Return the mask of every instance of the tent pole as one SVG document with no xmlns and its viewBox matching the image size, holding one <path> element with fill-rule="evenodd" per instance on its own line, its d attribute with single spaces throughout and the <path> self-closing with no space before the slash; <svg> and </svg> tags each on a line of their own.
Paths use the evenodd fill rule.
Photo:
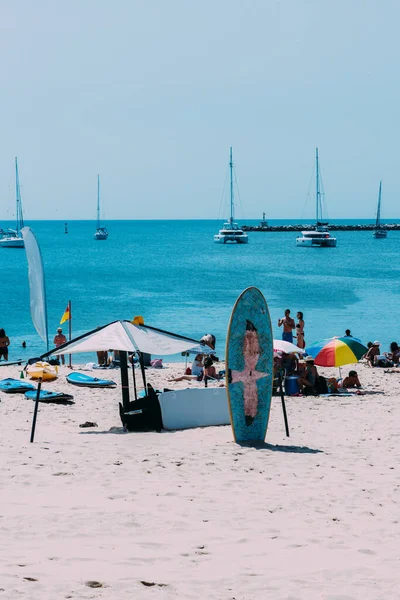
<svg viewBox="0 0 400 600">
<path fill-rule="evenodd" d="M 142 376 L 144 387 L 144 389 L 147 395 L 147 386 L 145 372 L 144 362 L 143 357 L 141 352 L 138 352 L 140 365 L 141 369 Z"/>
<path fill-rule="evenodd" d="M 128 370 L 127 355 L 127 351 L 120 351 L 120 361 L 121 379 L 122 395 L 122 399 L 124 410 L 129 411 L 129 389 Z"/>
<path fill-rule="evenodd" d="M 36 425 L 37 417 L 38 412 L 40 395 L 42 380 L 42 378 L 38 378 L 38 385 L 35 403 L 34 412 L 31 430 L 30 443 L 34 443 L 34 438 Z"/>
<path fill-rule="evenodd" d="M 134 390 L 135 400 L 137 400 L 137 388 L 136 383 L 135 366 L 133 360 L 133 355 L 132 358 L 132 370 L 133 380 Z"/>
</svg>

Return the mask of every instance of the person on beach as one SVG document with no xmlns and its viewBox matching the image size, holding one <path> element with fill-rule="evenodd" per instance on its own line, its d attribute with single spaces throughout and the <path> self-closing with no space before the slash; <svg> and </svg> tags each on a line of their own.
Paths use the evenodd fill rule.
<svg viewBox="0 0 400 600">
<path fill-rule="evenodd" d="M 374 366 L 376 361 L 375 357 L 380 355 L 380 343 L 379 341 L 375 341 L 369 349 L 365 356 L 366 360 L 367 360 L 369 365 L 372 367 Z"/>
<path fill-rule="evenodd" d="M 197 377 L 203 374 L 203 354 L 197 354 L 195 358 L 192 363 L 191 372 L 191 374 L 196 376 Z"/>
<path fill-rule="evenodd" d="M 57 333 L 54 338 L 53 342 L 56 347 L 58 347 L 66 343 L 67 342 L 67 338 L 66 337 L 62 332 L 62 328 L 58 326 L 57 331 Z M 64 366 L 65 364 L 65 359 L 64 355 L 60 355 L 61 361 Z"/>
<path fill-rule="evenodd" d="M 305 345 L 304 332 L 304 326 L 305 324 L 303 318 L 303 312 L 298 311 L 300 312 L 297 312 L 297 317 L 298 321 L 296 325 L 296 329 L 297 345 L 299 348 L 304 349 L 306 344 Z"/>
<path fill-rule="evenodd" d="M 206 383 L 207 379 L 212 379 L 217 380 L 221 379 L 222 375 L 217 374 L 215 367 L 213 365 L 213 361 L 211 357 L 205 357 L 204 362 L 203 360 L 204 370 L 203 372 L 205 381 Z"/>
<path fill-rule="evenodd" d="M 306 365 L 305 370 L 302 376 L 298 380 L 299 386 L 301 392 L 311 393 L 315 393 L 315 387 L 317 379 L 319 375 L 314 363 L 314 358 L 308 355 L 305 360 Z"/>
<path fill-rule="evenodd" d="M 108 367 L 108 352 L 106 351 L 97 351 L 98 366 Z"/>
<path fill-rule="evenodd" d="M 352 369 L 347 376 L 343 380 L 332 377 L 327 380 L 327 384 L 329 393 L 333 394 L 340 393 L 340 390 L 344 391 L 348 388 L 361 388 L 361 384 L 359 380 L 357 372 Z"/>
<path fill-rule="evenodd" d="M 8 348 L 10 344 L 10 341 L 4 329 L 2 327 L 0 330 L 0 361 L 4 356 L 5 361 L 8 361 Z"/>
<path fill-rule="evenodd" d="M 340 385 L 340 383 L 339 382 L 339 387 L 346 388 L 361 388 L 361 384 L 356 371 L 352 370 L 350 370 L 348 376 L 344 378 Z"/>
<path fill-rule="evenodd" d="M 279 327 L 283 326 L 282 340 L 287 341 L 293 344 L 293 331 L 295 328 L 295 321 L 290 316 L 290 310 L 286 308 L 285 313 L 283 318 L 278 319 L 278 325 Z"/>
<path fill-rule="evenodd" d="M 284 373 L 288 376 L 294 375 L 298 369 L 298 360 L 297 356 L 293 353 L 289 353 L 281 352 L 281 362 Z"/>
<path fill-rule="evenodd" d="M 348 329 L 345 330 L 345 336 L 343 337 L 352 337 L 351 333 L 352 332 Z"/>
<path fill-rule="evenodd" d="M 390 360 L 392 364 L 391 366 L 399 366 L 400 358 L 400 349 L 397 343 L 393 341 L 390 345 L 390 352 L 388 353 L 384 353 L 386 357 Z"/>
</svg>

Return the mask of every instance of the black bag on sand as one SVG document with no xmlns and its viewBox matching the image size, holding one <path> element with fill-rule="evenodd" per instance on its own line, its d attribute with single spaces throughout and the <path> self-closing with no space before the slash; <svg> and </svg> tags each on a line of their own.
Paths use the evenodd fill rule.
<svg viewBox="0 0 400 600">
<path fill-rule="evenodd" d="M 318 376 L 316 379 L 315 386 L 315 390 L 317 394 L 318 395 L 323 394 L 327 394 L 328 392 L 328 387 L 326 381 L 326 379 L 322 376 Z"/>
<path fill-rule="evenodd" d="M 148 383 L 147 388 L 147 395 L 144 397 L 130 402 L 127 410 L 125 411 L 122 404 L 120 402 L 119 407 L 120 415 L 122 423 L 129 431 L 160 431 L 163 427 L 161 414 L 161 410 L 157 395 L 152 386 Z"/>
</svg>

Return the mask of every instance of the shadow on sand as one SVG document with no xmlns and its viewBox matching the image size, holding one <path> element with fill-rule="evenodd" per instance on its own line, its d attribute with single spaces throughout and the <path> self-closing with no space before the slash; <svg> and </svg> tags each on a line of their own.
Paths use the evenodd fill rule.
<svg viewBox="0 0 400 600">
<path fill-rule="evenodd" d="M 240 446 L 244 448 L 253 448 L 259 450 L 266 450 L 274 452 L 292 453 L 305 454 L 312 454 L 323 453 L 323 451 L 318 449 L 310 448 L 305 446 L 283 445 L 274 445 L 264 442 L 256 441 L 250 442 L 235 442 Z"/>
</svg>

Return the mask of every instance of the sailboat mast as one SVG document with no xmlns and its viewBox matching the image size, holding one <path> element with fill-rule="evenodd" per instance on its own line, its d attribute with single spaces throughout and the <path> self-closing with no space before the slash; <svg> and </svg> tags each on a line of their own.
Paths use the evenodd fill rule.
<svg viewBox="0 0 400 600">
<path fill-rule="evenodd" d="M 97 177 L 97 229 L 101 228 L 100 227 L 100 185 L 99 174 Z"/>
<path fill-rule="evenodd" d="M 232 151 L 232 147 L 230 147 L 230 161 L 229 165 L 230 169 L 230 223 L 232 224 L 234 220 L 234 198 L 233 177 L 233 166 Z"/>
<path fill-rule="evenodd" d="M 318 224 L 321 214 L 320 216 L 320 187 L 319 166 L 319 161 L 318 148 L 316 148 L 316 220 Z"/>
<path fill-rule="evenodd" d="M 16 156 L 15 160 L 16 178 L 16 230 L 18 235 L 20 231 L 24 226 L 21 198 L 20 191 L 19 177 L 18 166 L 18 161 Z"/>
<path fill-rule="evenodd" d="M 381 195 L 382 185 L 382 181 L 380 181 L 379 189 L 378 202 L 377 214 L 376 221 L 376 227 L 377 229 L 380 228 L 380 218 L 381 200 Z"/>
</svg>

